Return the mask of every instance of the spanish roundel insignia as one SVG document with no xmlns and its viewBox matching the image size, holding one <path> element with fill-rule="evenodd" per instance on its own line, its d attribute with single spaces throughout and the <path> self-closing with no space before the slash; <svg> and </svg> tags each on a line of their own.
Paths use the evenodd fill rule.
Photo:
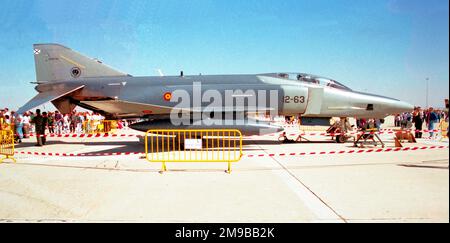
<svg viewBox="0 0 450 243">
<path fill-rule="evenodd" d="M 167 92 L 163 95 L 163 99 L 166 101 L 170 101 L 172 97 L 172 94 L 169 92 Z"/>
</svg>

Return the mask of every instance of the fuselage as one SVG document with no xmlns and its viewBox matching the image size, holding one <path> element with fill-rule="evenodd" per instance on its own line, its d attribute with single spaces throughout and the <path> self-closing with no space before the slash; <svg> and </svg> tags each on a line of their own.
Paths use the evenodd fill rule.
<svg viewBox="0 0 450 243">
<path fill-rule="evenodd" d="M 174 108 L 190 112 L 201 112 L 207 107 L 219 112 L 271 112 L 281 115 L 299 115 L 311 117 L 350 117 L 381 118 L 390 115 L 412 110 L 413 106 L 397 99 L 354 91 L 336 82 L 320 83 L 317 78 L 313 83 L 306 79 L 301 80 L 278 74 L 259 74 L 255 75 L 209 75 L 187 76 L 143 77 L 104 77 L 88 78 L 41 84 L 35 88 L 40 92 L 46 92 L 50 90 L 84 85 L 85 86 L 67 97 L 71 103 L 116 117 L 135 117 L 168 115 Z M 180 99 L 171 95 L 180 92 L 188 95 L 189 102 L 180 107 Z M 169 100 L 166 95 L 170 95 Z"/>
</svg>

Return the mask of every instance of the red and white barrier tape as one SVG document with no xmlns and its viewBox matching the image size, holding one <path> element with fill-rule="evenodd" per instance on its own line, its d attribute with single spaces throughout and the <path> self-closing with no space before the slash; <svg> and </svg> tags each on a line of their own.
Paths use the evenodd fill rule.
<svg viewBox="0 0 450 243">
<path fill-rule="evenodd" d="M 54 138 L 52 137 L 63 138 L 93 138 L 112 137 L 134 137 L 141 136 L 143 135 L 135 134 L 110 134 L 106 133 L 102 134 L 103 133 L 99 133 L 95 134 L 53 134 L 39 135 L 42 137 L 49 137 Z M 35 134 L 27 134 L 27 136 L 34 137 L 37 135 Z"/>
<path fill-rule="evenodd" d="M 274 157 L 295 156 L 299 156 L 318 155 L 322 155 L 345 154 L 351 154 L 372 153 L 389 152 L 410 151 L 414 151 L 430 149 L 440 149 L 449 148 L 449 146 L 427 146 L 423 147 L 416 147 L 394 148 L 390 148 L 382 149 L 384 148 L 376 149 L 371 149 L 363 150 L 365 149 L 353 150 L 330 151 L 314 152 L 306 152 L 294 153 L 262 154 L 255 154 L 243 155 L 246 157 Z"/>
<path fill-rule="evenodd" d="M 295 156 L 320 155 L 346 154 L 376 153 L 383 152 L 388 152 L 411 151 L 423 150 L 432 149 L 440 149 L 449 148 L 449 146 L 424 146 L 422 147 L 409 147 L 401 148 L 371 149 L 363 150 L 365 149 L 351 150 L 332 151 L 312 152 L 286 153 L 282 153 L 274 154 L 276 153 L 266 154 L 245 154 L 242 156 L 251 158 L 254 157 L 272 157 Z M 124 152 L 102 153 L 61 153 L 39 152 L 35 152 L 17 151 L 14 153 L 18 154 L 40 156 L 46 156 L 69 157 L 81 157 L 104 156 L 112 156 L 135 155 L 145 155 L 145 152 Z"/>
<path fill-rule="evenodd" d="M 300 133 L 295 133 L 287 134 L 285 135 L 294 136 L 326 136 L 349 135 L 354 135 L 375 134 L 380 134 L 378 135 L 387 134 L 408 133 L 415 132 L 419 132 L 426 133 L 433 132 L 437 133 L 442 131 L 440 130 L 404 130 L 400 131 L 388 130 L 373 132 L 358 132 L 336 133 L 317 132 L 307 133 L 306 132 Z M 109 134 L 107 133 L 103 134 L 97 133 L 99 134 L 52 134 L 40 135 L 40 136 L 49 138 L 94 138 L 115 137 L 140 137 L 145 136 L 140 134 Z M 262 135 L 244 136 L 247 137 L 262 137 L 266 136 L 273 137 L 279 137 L 281 134 L 269 134 L 267 135 Z M 34 134 L 28 134 L 28 136 L 33 137 L 37 136 Z"/>
<path fill-rule="evenodd" d="M 388 131 L 368 132 L 362 132 L 364 131 L 357 132 L 337 133 L 316 132 L 306 133 L 307 132 L 299 133 L 295 133 L 287 134 L 285 135 L 294 136 L 332 136 L 334 137 L 340 135 L 364 135 L 371 134 L 369 135 L 377 134 L 381 135 L 386 134 L 393 134 L 402 133 L 404 134 L 414 132 L 419 132 L 426 133 L 433 132 L 437 133 L 442 131 L 440 130 L 405 130 L 401 131 Z M 268 135 L 262 135 L 265 136 L 272 136 L 270 137 L 281 136 L 278 134 L 270 134 Z M 253 135 L 255 136 L 250 136 L 253 137 L 261 137 L 257 135 Z"/>
<path fill-rule="evenodd" d="M 33 152 L 19 151 L 15 151 L 16 154 L 30 155 L 41 156 L 47 156 L 68 157 L 81 157 L 102 156 L 112 156 L 131 155 L 139 155 L 146 154 L 143 152 L 123 152 L 103 153 L 61 153 L 41 152 Z"/>
</svg>

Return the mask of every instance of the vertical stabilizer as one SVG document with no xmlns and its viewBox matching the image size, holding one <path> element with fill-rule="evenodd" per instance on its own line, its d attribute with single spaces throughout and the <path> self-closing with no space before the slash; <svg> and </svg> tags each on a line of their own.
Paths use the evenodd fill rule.
<svg viewBox="0 0 450 243">
<path fill-rule="evenodd" d="M 86 77 L 124 76 L 128 76 L 125 73 L 115 70 L 95 59 L 90 58 L 59 44 L 33 44 L 35 63 L 36 73 L 36 81 L 50 81 L 71 80 Z"/>
</svg>

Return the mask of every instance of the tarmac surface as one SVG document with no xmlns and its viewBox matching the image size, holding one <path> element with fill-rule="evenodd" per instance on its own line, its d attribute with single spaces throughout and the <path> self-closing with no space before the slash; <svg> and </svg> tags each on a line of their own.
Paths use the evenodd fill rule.
<svg viewBox="0 0 450 243">
<path fill-rule="evenodd" d="M 233 163 L 231 175 L 226 173 L 227 163 L 167 163 L 169 172 L 159 173 L 162 164 L 148 162 L 138 154 L 105 156 L 68 157 L 16 154 L 17 163 L 6 161 L 0 165 L 0 222 L 449 222 L 449 158 L 448 139 L 442 141 L 419 138 L 418 143 L 403 143 L 404 147 L 424 147 L 428 148 L 404 151 L 374 152 L 381 147 L 367 146 L 361 150 L 373 152 L 333 154 L 328 152 L 355 150 L 352 143 L 339 144 L 331 142 L 329 137 L 311 136 L 312 143 L 280 144 L 275 136 L 245 138 L 244 156 L 240 162 Z M 107 137 L 103 138 L 49 138 L 46 147 L 34 147 L 35 138 L 26 139 L 17 148 L 17 152 L 91 153 L 144 152 L 143 144 L 138 143 L 138 137 Z M 388 148 L 394 148 L 393 134 L 381 135 Z M 428 149 L 430 146 L 446 146 L 441 148 Z M 136 133 L 132 131 L 120 131 L 127 134 Z M 287 131 L 296 132 L 294 127 Z"/>
</svg>

